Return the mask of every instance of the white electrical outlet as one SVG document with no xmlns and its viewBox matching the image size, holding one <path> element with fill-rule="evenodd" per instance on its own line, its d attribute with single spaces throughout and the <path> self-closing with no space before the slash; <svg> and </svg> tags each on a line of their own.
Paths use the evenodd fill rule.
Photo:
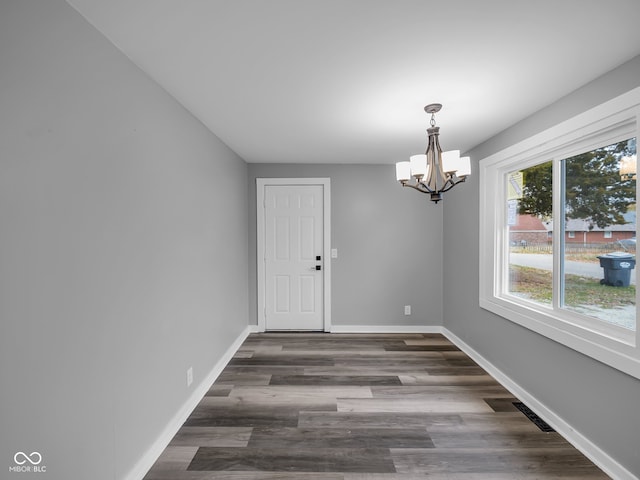
<svg viewBox="0 0 640 480">
<path fill-rule="evenodd" d="M 331 248 L 331 258 L 338 258 L 338 252 L 337 248 L 333 248 L 332 250 Z"/>
<path fill-rule="evenodd" d="M 193 381 L 193 367 L 189 367 L 186 373 L 186 375 L 187 387 L 191 386 L 191 385 Z"/>
<path fill-rule="evenodd" d="M 404 314 L 407 315 L 411 315 L 411 305 L 405 305 L 404 308 Z"/>
</svg>

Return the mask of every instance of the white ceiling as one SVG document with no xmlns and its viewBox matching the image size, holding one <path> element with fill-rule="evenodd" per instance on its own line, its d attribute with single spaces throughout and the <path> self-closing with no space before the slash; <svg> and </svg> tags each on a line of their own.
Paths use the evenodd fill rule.
<svg viewBox="0 0 640 480">
<path fill-rule="evenodd" d="M 436 117 L 442 148 L 468 150 L 495 134 L 640 53 L 640 0 L 629 0 L 275 0 L 67 0 L 83 16 L 247 162 L 344 163 L 390 164 L 425 150 L 429 116 L 422 110 L 425 104 L 437 102 L 445 105 Z"/>
</svg>

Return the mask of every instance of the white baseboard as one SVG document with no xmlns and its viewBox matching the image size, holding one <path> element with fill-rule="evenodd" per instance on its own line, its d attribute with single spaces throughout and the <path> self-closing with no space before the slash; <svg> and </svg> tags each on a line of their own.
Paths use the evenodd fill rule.
<svg viewBox="0 0 640 480">
<path fill-rule="evenodd" d="M 391 325 L 387 326 L 375 325 L 331 325 L 331 333 L 443 333 L 443 326 L 431 326 L 411 325 L 405 326 Z"/>
<path fill-rule="evenodd" d="M 533 410 L 539 416 L 608 475 L 617 480 L 640 480 L 636 476 L 616 461 L 609 455 L 566 422 L 559 416 L 491 363 L 471 347 L 446 328 L 442 328 L 442 333 L 453 343 L 477 363 L 503 386 Z"/>
<path fill-rule="evenodd" d="M 142 457 L 124 478 L 127 480 L 141 480 L 156 461 L 206 393 L 245 340 L 252 331 L 252 326 L 248 326 L 236 339 L 230 347 L 225 352 L 218 362 L 214 365 L 209 373 L 197 386 L 181 407 L 167 424 L 162 432 Z"/>
</svg>

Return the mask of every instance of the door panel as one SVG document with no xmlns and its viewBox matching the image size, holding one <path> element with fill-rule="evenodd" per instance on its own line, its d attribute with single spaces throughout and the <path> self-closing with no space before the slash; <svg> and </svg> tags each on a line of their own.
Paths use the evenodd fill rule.
<svg viewBox="0 0 640 480">
<path fill-rule="evenodd" d="M 324 326 L 323 311 L 323 261 L 315 259 L 323 255 L 323 185 L 266 185 L 265 190 L 265 259 L 265 326 L 267 330 L 322 330 Z"/>
<path fill-rule="evenodd" d="M 300 277 L 300 308 L 301 312 L 306 313 L 313 313 L 315 310 L 315 289 L 316 281 L 314 276 L 305 275 Z"/>
<path fill-rule="evenodd" d="M 275 303 L 274 311 L 277 313 L 288 313 L 290 310 L 290 277 L 285 275 L 277 275 L 274 277 L 275 281 L 274 289 Z"/>
</svg>

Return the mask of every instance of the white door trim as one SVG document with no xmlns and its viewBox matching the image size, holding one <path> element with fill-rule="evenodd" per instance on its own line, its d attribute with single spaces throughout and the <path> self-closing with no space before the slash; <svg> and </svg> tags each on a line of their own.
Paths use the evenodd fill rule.
<svg viewBox="0 0 640 480">
<path fill-rule="evenodd" d="M 266 306 L 265 299 L 265 254 L 264 250 L 265 244 L 265 187 L 269 185 L 323 185 L 323 266 L 324 270 L 323 281 L 323 323 L 325 332 L 331 332 L 331 232 L 330 228 L 331 222 L 330 178 L 256 178 L 257 233 L 257 274 L 258 332 L 265 332 L 265 310 Z"/>
</svg>

